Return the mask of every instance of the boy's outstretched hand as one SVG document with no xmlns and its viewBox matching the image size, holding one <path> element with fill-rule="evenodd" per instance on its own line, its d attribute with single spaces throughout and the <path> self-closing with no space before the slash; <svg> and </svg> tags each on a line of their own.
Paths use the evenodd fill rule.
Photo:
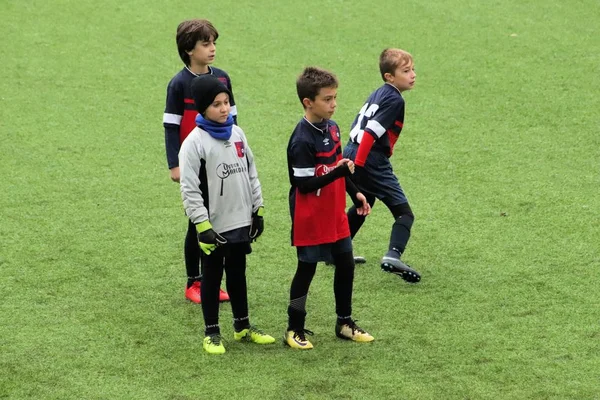
<svg viewBox="0 0 600 400">
<path fill-rule="evenodd" d="M 357 200 L 358 200 L 363 203 L 361 207 L 357 207 L 357 214 L 361 216 L 366 216 L 370 214 L 371 210 L 371 208 L 366 198 L 362 193 L 358 192 L 356 195 Z"/>
</svg>

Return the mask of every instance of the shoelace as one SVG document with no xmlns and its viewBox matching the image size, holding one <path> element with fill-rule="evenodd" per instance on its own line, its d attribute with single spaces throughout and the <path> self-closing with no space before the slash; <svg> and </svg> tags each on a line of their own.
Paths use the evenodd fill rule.
<svg viewBox="0 0 600 400">
<path fill-rule="evenodd" d="M 294 336 L 300 340 L 301 341 L 306 341 L 306 335 L 310 335 L 311 337 L 314 333 L 311 331 L 306 329 L 302 329 L 304 330 L 294 331 Z"/>
<path fill-rule="evenodd" d="M 358 327 L 355 320 L 350 320 L 350 321 L 348 324 L 348 325 L 352 330 L 352 332 L 353 336 L 355 332 L 358 332 L 362 334 L 367 333 L 362 328 Z"/>
<path fill-rule="evenodd" d="M 216 335 L 210 335 L 209 338 L 210 343 L 216 346 L 219 346 L 223 340 L 222 336 L 218 334 L 214 334 Z"/>
<path fill-rule="evenodd" d="M 250 325 L 248 334 L 254 333 L 259 335 L 261 336 L 265 336 L 266 334 L 261 330 L 253 326 L 251 326 Z"/>
</svg>

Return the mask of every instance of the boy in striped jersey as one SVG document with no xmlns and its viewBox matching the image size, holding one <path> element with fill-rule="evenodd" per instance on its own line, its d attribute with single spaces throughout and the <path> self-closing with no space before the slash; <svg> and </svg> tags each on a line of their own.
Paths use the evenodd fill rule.
<svg viewBox="0 0 600 400">
<path fill-rule="evenodd" d="M 379 67 L 384 84 L 370 95 L 353 122 L 350 134 L 350 140 L 344 151 L 344 156 L 355 162 L 355 173 L 352 178 L 359 189 L 363 192 L 372 208 L 376 199 L 382 200 L 394 217 L 388 250 L 380 262 L 383 271 L 395 274 L 410 283 L 418 283 L 421 278 L 419 273 L 401 260 L 401 256 L 405 250 L 414 220 L 412 210 L 389 161 L 404 124 L 405 105 L 402 92 L 410 90 L 414 87 L 416 77 L 412 55 L 403 50 L 390 48 L 383 51 L 380 56 Z M 347 213 L 352 239 L 356 234 L 366 219 L 352 206 Z"/>
<path fill-rule="evenodd" d="M 194 19 L 181 22 L 177 28 L 176 41 L 179 55 L 184 64 L 184 68 L 175 75 L 168 84 L 165 110 L 163 120 L 167 161 L 171 179 L 178 183 L 180 179 L 180 172 L 178 156 L 182 143 L 191 131 L 196 127 L 195 119 L 198 114 L 195 108 L 190 86 L 192 81 L 196 76 L 209 75 L 216 76 L 232 94 L 231 80 L 225 71 L 211 66 L 214 61 L 216 53 L 216 42 L 219 36 L 218 31 L 207 19 Z M 200 251 L 197 245 L 194 226 L 189 225 L 184 244 L 184 253 L 185 263 L 188 280 L 185 291 L 185 297 L 196 304 L 201 302 L 201 290 Z M 233 119 L 237 124 L 237 110 L 231 93 L 230 103 Z M 229 297 L 225 291 L 220 290 L 220 301 L 228 301 Z"/>
</svg>

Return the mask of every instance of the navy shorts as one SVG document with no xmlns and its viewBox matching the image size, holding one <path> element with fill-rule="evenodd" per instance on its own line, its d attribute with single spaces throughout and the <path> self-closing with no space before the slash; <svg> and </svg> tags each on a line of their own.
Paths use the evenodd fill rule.
<svg viewBox="0 0 600 400">
<path fill-rule="evenodd" d="M 309 246 L 297 246 L 297 256 L 299 261 L 310 263 L 326 262 L 333 263 L 335 255 L 352 252 L 352 242 L 350 237 L 338 240 L 337 242 L 317 245 Z"/>
<path fill-rule="evenodd" d="M 402 204 L 409 203 L 394 172 L 389 159 L 386 155 L 379 151 L 371 151 L 368 157 L 364 167 L 370 179 L 364 184 L 357 186 L 360 191 L 367 196 L 375 197 L 380 200 L 389 208 Z M 354 143 L 349 143 L 345 148 L 343 152 L 343 157 L 355 161 L 358 145 Z"/>
</svg>

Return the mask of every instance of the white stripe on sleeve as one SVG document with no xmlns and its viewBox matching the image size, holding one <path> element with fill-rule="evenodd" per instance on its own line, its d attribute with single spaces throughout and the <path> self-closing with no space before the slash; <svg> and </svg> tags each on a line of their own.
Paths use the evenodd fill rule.
<svg viewBox="0 0 600 400">
<path fill-rule="evenodd" d="M 182 118 L 182 116 L 181 115 L 166 113 L 164 113 L 163 118 L 163 123 L 173 124 L 176 125 L 180 125 Z"/>
<path fill-rule="evenodd" d="M 315 172 L 315 168 L 293 168 L 295 178 L 296 177 L 310 177 L 314 176 Z"/>
<path fill-rule="evenodd" d="M 235 105 L 230 108 L 230 114 L 233 116 L 237 116 L 237 105 L 236 107 Z"/>
<path fill-rule="evenodd" d="M 366 126 L 365 129 L 369 129 L 374 132 L 377 136 L 378 138 L 382 136 L 385 132 L 386 131 L 384 127 L 378 122 L 377 121 L 372 119 L 368 121 Z"/>
</svg>

